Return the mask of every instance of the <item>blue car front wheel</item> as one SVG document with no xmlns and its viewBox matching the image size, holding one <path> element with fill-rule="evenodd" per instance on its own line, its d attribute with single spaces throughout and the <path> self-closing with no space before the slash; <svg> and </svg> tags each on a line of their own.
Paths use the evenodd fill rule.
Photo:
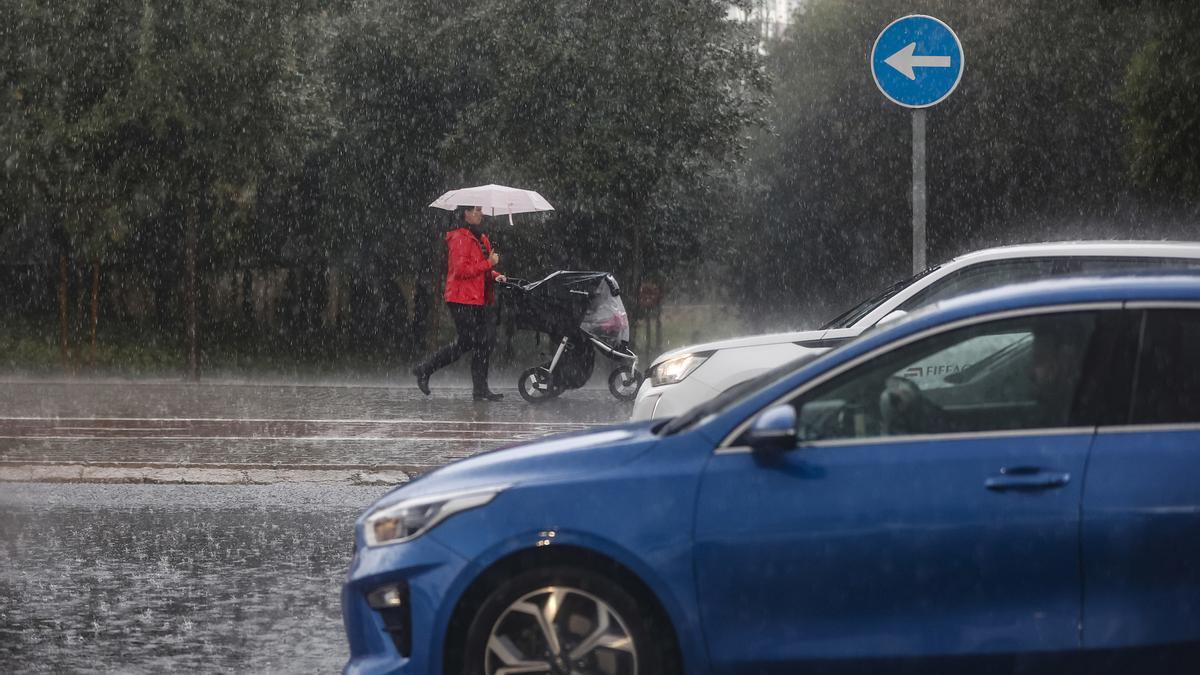
<svg viewBox="0 0 1200 675">
<path fill-rule="evenodd" d="M 587 570 L 563 567 L 528 571 L 511 578 L 494 589 L 486 598 L 468 629 L 464 675 L 505 675 L 519 673 L 546 673 L 552 675 L 620 675 L 657 674 L 670 671 L 662 656 L 661 641 L 655 640 L 643 619 L 646 613 L 634 597 L 608 578 Z"/>
</svg>

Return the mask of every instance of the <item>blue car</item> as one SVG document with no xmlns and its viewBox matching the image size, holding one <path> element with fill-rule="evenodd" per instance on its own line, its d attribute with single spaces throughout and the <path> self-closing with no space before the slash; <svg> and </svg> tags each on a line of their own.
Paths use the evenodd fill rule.
<svg viewBox="0 0 1200 675">
<path fill-rule="evenodd" d="M 1200 277 L 1064 280 L 1010 287 L 949 301 L 872 331 L 835 351 L 772 371 L 678 418 L 597 429 L 497 450 L 446 466 L 385 495 L 356 522 L 356 550 L 343 591 L 343 613 L 351 654 L 346 673 L 579 674 L 890 672 L 1200 672 Z"/>
</svg>

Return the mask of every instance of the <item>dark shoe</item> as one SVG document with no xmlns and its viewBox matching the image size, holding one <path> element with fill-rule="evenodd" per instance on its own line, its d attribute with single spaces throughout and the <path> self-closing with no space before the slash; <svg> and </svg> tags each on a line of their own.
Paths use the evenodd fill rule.
<svg viewBox="0 0 1200 675">
<path fill-rule="evenodd" d="M 503 399 L 504 394 L 493 392 L 489 390 L 484 392 L 477 392 L 473 394 L 473 400 L 478 401 L 498 401 Z"/>
<path fill-rule="evenodd" d="M 415 375 L 417 379 L 417 385 L 422 393 L 428 396 L 430 393 L 429 382 L 430 374 L 420 369 L 420 367 L 414 367 L 412 370 L 413 375 Z"/>
</svg>

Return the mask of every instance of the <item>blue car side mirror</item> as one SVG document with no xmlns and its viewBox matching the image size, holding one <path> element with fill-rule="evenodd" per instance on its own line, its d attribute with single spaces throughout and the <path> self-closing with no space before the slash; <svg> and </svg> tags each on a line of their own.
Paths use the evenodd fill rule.
<svg viewBox="0 0 1200 675">
<path fill-rule="evenodd" d="M 797 416 L 794 406 L 787 404 L 782 404 L 771 407 L 760 414 L 742 436 L 743 443 L 756 451 L 779 451 L 793 449 L 797 443 Z"/>
</svg>

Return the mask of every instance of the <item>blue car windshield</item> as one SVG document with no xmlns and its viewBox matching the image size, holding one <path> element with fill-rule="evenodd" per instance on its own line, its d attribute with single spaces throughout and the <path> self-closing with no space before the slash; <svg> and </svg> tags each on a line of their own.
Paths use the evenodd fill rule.
<svg viewBox="0 0 1200 675">
<path fill-rule="evenodd" d="M 754 377 L 734 385 L 714 398 L 696 406 L 669 421 L 657 430 L 659 434 L 668 435 L 681 431 L 712 415 L 718 414 L 738 403 L 749 395 L 787 375 L 821 355 L 816 353 L 810 353 L 764 372 Z"/>
</svg>

